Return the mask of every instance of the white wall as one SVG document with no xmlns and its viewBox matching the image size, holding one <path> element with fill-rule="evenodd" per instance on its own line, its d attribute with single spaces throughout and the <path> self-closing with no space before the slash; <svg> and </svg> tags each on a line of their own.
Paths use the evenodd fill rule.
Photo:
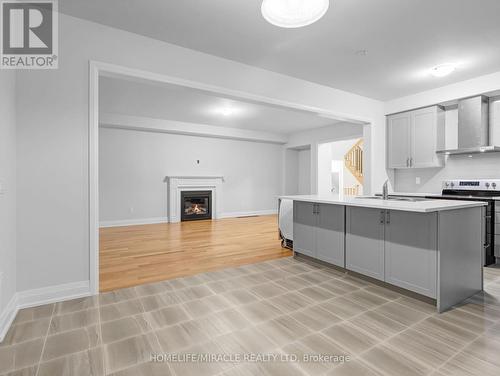
<svg viewBox="0 0 500 376">
<path fill-rule="evenodd" d="M 2 335 L 2 326 L 6 317 L 3 315 L 8 304 L 16 292 L 16 134 L 15 71 L 10 71 L 0 70 L 0 182 L 4 188 L 0 192 L 0 339 Z"/>
<path fill-rule="evenodd" d="M 297 176 L 298 174 L 298 187 L 297 194 L 302 195 L 311 193 L 311 149 L 303 149 L 298 151 L 298 163 L 297 167 L 298 171 Z"/>
<path fill-rule="evenodd" d="M 339 116 L 372 122 L 376 135 L 375 140 L 385 144 L 385 130 L 382 103 L 368 98 L 256 68 L 75 18 L 60 14 L 59 22 L 59 69 L 51 71 L 22 71 L 17 74 L 18 103 L 18 155 L 18 221 L 23 224 L 18 229 L 18 289 L 23 290 L 80 281 L 89 281 L 89 229 L 88 86 L 88 60 L 97 60 L 214 85 L 228 89 L 267 97 L 279 101 L 290 102 L 331 111 Z M 385 175 L 385 159 L 376 157 L 373 162 L 375 168 Z"/>
<path fill-rule="evenodd" d="M 148 132 L 101 128 L 99 133 L 100 195 L 100 222 L 106 225 L 110 222 L 131 223 L 150 220 L 167 220 L 167 185 L 164 180 L 167 175 L 198 175 L 225 176 L 220 197 L 222 216 L 235 216 L 260 212 L 271 212 L 277 210 L 277 197 L 281 192 L 282 147 L 274 144 Z"/>
</svg>

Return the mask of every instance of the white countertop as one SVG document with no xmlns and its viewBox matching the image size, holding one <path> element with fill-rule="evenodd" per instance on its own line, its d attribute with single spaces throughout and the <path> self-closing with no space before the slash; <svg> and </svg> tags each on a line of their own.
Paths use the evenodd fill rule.
<svg viewBox="0 0 500 376">
<path fill-rule="evenodd" d="M 349 206 L 363 207 L 381 209 L 396 210 L 414 212 L 422 212 L 424 213 L 475 207 L 485 206 L 486 203 L 478 201 L 443 200 L 435 200 L 429 199 L 425 201 L 420 201 L 414 202 L 408 201 L 384 200 L 372 198 L 358 197 L 340 198 L 315 195 L 292 195 L 288 196 L 280 196 L 280 199 L 289 199 L 291 200 L 318 203 L 333 204 Z"/>
<path fill-rule="evenodd" d="M 393 196 L 414 197 L 425 197 L 440 196 L 443 194 L 439 193 L 424 193 L 404 192 L 393 192 L 388 194 Z M 487 197 L 488 199 L 499 200 L 500 200 L 500 195 L 498 196 L 493 196 Z"/>
</svg>

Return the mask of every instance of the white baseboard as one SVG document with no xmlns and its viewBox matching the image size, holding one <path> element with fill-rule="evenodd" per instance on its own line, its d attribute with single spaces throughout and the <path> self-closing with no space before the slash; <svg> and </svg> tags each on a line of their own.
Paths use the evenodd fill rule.
<svg viewBox="0 0 500 376">
<path fill-rule="evenodd" d="M 117 227 L 125 226 L 142 225 L 150 224 L 167 223 L 169 222 L 168 217 L 156 217 L 154 218 L 130 219 L 125 220 L 105 221 L 100 221 L 100 228 Z M 277 214 L 277 209 L 271 209 L 269 210 L 252 211 L 232 212 L 227 212 L 219 214 L 219 218 L 226 218 L 243 217 L 264 215 L 268 215 Z"/>
<path fill-rule="evenodd" d="M 89 280 L 71 283 L 18 292 L 13 296 L 0 316 L 0 342 L 3 341 L 4 337 L 11 325 L 20 309 L 69 300 L 89 296 L 91 295 Z"/>
<path fill-rule="evenodd" d="M 20 309 L 58 302 L 92 295 L 90 289 L 89 281 L 81 281 L 72 283 L 46 287 L 37 289 L 21 291 L 17 293 L 17 307 Z"/>
<path fill-rule="evenodd" d="M 269 215 L 276 214 L 278 213 L 277 209 L 272 209 L 268 210 L 253 211 L 235 212 L 229 212 L 221 213 L 219 217 L 220 218 L 226 218 L 243 217 L 254 216 Z"/>
<path fill-rule="evenodd" d="M 138 225 L 154 224 L 163 223 L 169 223 L 168 217 L 156 217 L 154 218 L 131 219 L 124 220 L 102 221 L 99 223 L 100 228 L 115 227 L 125 226 Z"/>
<path fill-rule="evenodd" d="M 0 315 L 0 343 L 2 342 L 16 316 L 18 310 L 17 303 L 17 294 L 14 294 Z"/>
</svg>

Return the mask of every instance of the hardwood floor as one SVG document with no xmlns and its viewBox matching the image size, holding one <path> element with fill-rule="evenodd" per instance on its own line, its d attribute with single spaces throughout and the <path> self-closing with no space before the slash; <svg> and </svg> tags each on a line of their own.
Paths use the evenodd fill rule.
<svg viewBox="0 0 500 376">
<path fill-rule="evenodd" d="M 278 232 L 276 215 L 175 223 L 104 228 L 100 229 L 100 291 L 106 291 L 209 271 L 283 257 L 292 255 L 291 251 L 281 248 Z"/>
</svg>

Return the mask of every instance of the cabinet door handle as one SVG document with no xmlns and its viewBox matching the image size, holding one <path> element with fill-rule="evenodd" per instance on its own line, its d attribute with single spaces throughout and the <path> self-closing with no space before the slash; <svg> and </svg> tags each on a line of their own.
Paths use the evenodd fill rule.
<svg viewBox="0 0 500 376">
<path fill-rule="evenodd" d="M 406 163 L 406 167 L 409 167 L 409 158 L 407 157 Z"/>
<path fill-rule="evenodd" d="M 316 214 L 318 214 L 319 216 L 320 212 L 320 206 L 321 205 L 317 204 Z"/>
<path fill-rule="evenodd" d="M 413 158 L 410 158 L 410 167 L 414 166 L 413 165 Z"/>
<path fill-rule="evenodd" d="M 380 224 L 384 224 L 385 222 L 385 210 L 382 210 L 380 213 Z"/>
<path fill-rule="evenodd" d="M 388 209 L 386 212 L 386 223 L 389 224 L 390 224 L 390 212 Z"/>
</svg>

